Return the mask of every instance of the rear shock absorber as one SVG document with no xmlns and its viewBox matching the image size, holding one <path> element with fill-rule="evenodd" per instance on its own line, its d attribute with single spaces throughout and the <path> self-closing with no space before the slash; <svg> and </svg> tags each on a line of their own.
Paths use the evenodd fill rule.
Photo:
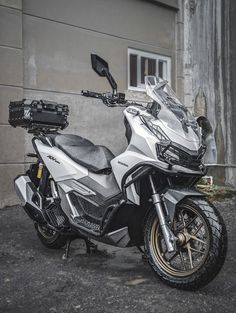
<svg viewBox="0 0 236 313">
<path fill-rule="evenodd" d="M 37 174 L 37 178 L 40 179 L 42 178 L 43 168 L 43 164 L 41 163 L 39 163 L 38 168 Z"/>
<path fill-rule="evenodd" d="M 46 195 L 48 184 L 49 172 L 44 164 L 40 162 L 38 167 L 37 178 L 40 179 L 39 188 L 39 190 L 43 196 L 47 196 Z"/>
</svg>

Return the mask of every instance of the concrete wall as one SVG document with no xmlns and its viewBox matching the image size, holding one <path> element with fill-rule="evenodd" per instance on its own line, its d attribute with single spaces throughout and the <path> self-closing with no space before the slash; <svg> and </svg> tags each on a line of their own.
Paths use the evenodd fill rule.
<svg viewBox="0 0 236 313">
<path fill-rule="evenodd" d="M 18 201 L 13 190 L 13 186 L 12 182 L 17 173 L 24 171 L 24 131 L 20 129 L 16 131 L 8 125 L 8 105 L 10 100 L 15 100 L 23 97 L 23 64 L 22 41 L 22 6 L 21 1 L 15 0 L 8 1 L 0 0 L 0 207 L 11 204 L 13 204 Z"/>
<path fill-rule="evenodd" d="M 236 104 L 235 106 L 236 100 L 236 18 L 235 20 L 236 12 L 236 2 L 231 0 L 229 10 L 230 25 L 229 23 L 230 31 L 229 35 L 230 41 L 230 66 L 226 69 L 230 77 L 230 94 L 231 98 L 229 104 L 230 108 L 229 109 L 230 112 L 229 117 L 231 128 L 230 138 L 231 142 L 231 147 L 230 160 L 232 164 L 236 165 L 236 126 L 235 128 L 236 122 Z M 229 181 L 236 185 L 236 168 L 234 168 L 228 172 Z"/>
<path fill-rule="evenodd" d="M 234 108 L 230 98 L 230 84 L 234 91 L 234 85 L 230 79 L 230 59 L 229 55 L 230 47 L 230 32 L 229 34 L 230 20 L 229 15 L 230 9 L 230 5 L 235 6 L 234 1 L 226 0 L 210 0 L 206 1 L 196 0 L 186 0 L 182 2 L 182 17 L 183 25 L 180 30 L 182 31 L 181 40 L 177 41 L 182 43 L 183 52 L 180 57 L 183 64 L 182 68 L 184 80 L 183 93 L 183 98 L 186 105 L 190 107 L 197 115 L 206 115 L 212 124 L 217 150 L 217 157 L 215 161 L 215 165 L 210 167 L 210 174 L 214 175 L 216 183 L 236 185 L 236 177 L 235 173 L 236 155 L 234 127 L 235 118 L 232 114 Z M 233 10 L 231 11 L 232 21 L 234 20 Z M 235 73 L 231 72 L 232 77 L 235 77 Z M 236 36 L 231 36 L 233 41 Z"/>
<path fill-rule="evenodd" d="M 21 1 L 13 0 L 0 0 L 0 130 L 0 145 L 1 149 L 0 164 L 1 169 L 0 182 L 0 207 L 11 204 L 16 202 L 12 186 L 13 177 L 24 170 L 30 160 L 26 158 L 26 153 L 32 150 L 30 140 L 31 136 L 21 129 L 13 129 L 7 124 L 9 100 L 25 98 L 46 99 L 69 104 L 70 110 L 69 120 L 70 124 L 66 132 L 80 135 L 85 137 L 97 144 L 107 145 L 116 155 L 126 148 L 126 140 L 124 136 L 122 109 L 109 109 L 98 101 L 85 98 L 80 96 L 80 90 L 85 89 L 97 91 L 109 91 L 110 87 L 104 78 L 100 78 L 92 71 L 90 63 L 90 52 L 96 52 L 108 61 L 112 72 L 117 81 L 120 91 L 127 90 L 127 51 L 128 47 L 170 56 L 172 61 L 172 84 L 175 89 L 175 24 L 177 0 L 159 1 L 127 0 L 49 0 L 25 0 Z"/>
</svg>

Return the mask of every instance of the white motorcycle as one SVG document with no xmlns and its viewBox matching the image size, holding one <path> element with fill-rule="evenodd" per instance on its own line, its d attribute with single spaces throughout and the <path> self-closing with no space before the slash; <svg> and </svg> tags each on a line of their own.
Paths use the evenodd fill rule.
<svg viewBox="0 0 236 313">
<path fill-rule="evenodd" d="M 117 85 L 109 71 L 108 63 L 96 55 L 91 54 L 92 67 L 101 76 L 105 76 L 113 89 L 112 93 L 98 93 L 82 90 L 82 95 L 99 99 L 109 107 L 124 107 L 124 121 L 128 146 L 122 154 L 116 156 L 106 147 L 94 144 L 88 140 L 79 136 L 59 133 L 58 130 L 63 129 L 67 126 L 68 106 L 42 100 L 11 102 L 9 108 L 9 123 L 15 127 L 24 127 L 34 135 L 32 142 L 35 152 L 28 155 L 37 160 L 24 175 L 18 176 L 15 180 L 15 188 L 24 206 L 25 211 L 34 222 L 39 239 L 49 248 L 60 248 L 66 245 L 66 257 L 72 238 L 85 238 L 88 251 L 94 246 L 90 239 L 121 247 L 137 246 L 143 252 L 152 268 L 160 279 L 171 286 L 182 289 L 195 290 L 209 283 L 219 272 L 225 260 L 227 248 L 227 237 L 225 225 L 221 216 L 214 206 L 207 201 L 206 196 L 194 188 L 197 181 L 207 172 L 202 160 L 206 149 L 203 136 L 204 132 L 203 125 L 194 118 L 185 106 L 181 104 L 165 80 L 152 76 L 146 76 L 145 81 L 147 94 L 151 99 L 150 103 L 143 105 L 127 101 L 123 93 L 117 93 Z"/>
</svg>

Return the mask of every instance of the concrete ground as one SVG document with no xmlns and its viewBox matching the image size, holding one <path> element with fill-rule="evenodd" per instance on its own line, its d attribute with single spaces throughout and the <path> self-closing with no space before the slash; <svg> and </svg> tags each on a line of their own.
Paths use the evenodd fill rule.
<svg viewBox="0 0 236 313">
<path fill-rule="evenodd" d="M 73 242 L 71 248 L 71 258 L 66 261 L 61 258 L 65 250 L 50 250 L 44 247 L 37 238 L 33 225 L 22 209 L 18 207 L 4 209 L 0 211 L 0 237 L 1 241 L 0 250 L 0 313 L 12 312 L 17 313 L 63 313 L 67 312 L 74 313 L 80 312 L 99 313 L 137 312 L 141 313 L 192 312 L 236 312 L 236 249 L 235 245 L 236 231 L 236 198 L 215 203 L 222 213 L 227 225 L 229 241 L 229 248 L 226 262 L 221 272 L 211 284 L 196 292 L 189 292 L 173 289 L 165 285 L 157 279 L 148 265 L 143 261 L 139 252 L 135 248 L 119 249 L 99 244 L 99 249 L 90 256 L 86 255 L 84 244 L 79 239 Z"/>
</svg>

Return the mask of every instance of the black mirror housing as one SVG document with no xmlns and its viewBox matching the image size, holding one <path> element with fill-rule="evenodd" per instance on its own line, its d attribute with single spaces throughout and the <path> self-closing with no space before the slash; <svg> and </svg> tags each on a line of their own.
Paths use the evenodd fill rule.
<svg viewBox="0 0 236 313">
<path fill-rule="evenodd" d="M 109 71 L 109 66 L 107 62 L 96 54 L 91 54 L 91 62 L 93 70 L 100 76 L 102 77 L 106 77 L 108 80 L 112 88 L 113 92 L 113 94 L 117 95 L 117 84 Z"/>
<path fill-rule="evenodd" d="M 202 129 L 202 136 L 204 140 L 212 133 L 213 133 L 213 130 L 209 120 L 205 117 L 203 116 L 201 116 L 197 118 L 197 122 L 198 124 Z"/>
<path fill-rule="evenodd" d="M 100 76 L 104 77 L 107 75 L 105 74 L 109 72 L 109 67 L 107 62 L 97 55 L 95 54 L 91 54 L 91 61 L 93 70 Z"/>
</svg>

